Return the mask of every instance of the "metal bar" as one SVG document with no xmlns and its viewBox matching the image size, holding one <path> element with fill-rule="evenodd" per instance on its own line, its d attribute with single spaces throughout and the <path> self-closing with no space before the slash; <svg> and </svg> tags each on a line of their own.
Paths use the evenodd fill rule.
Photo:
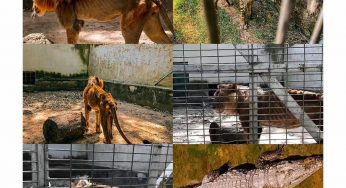
<svg viewBox="0 0 346 188">
<path fill-rule="evenodd" d="M 44 148 L 43 155 L 44 153 L 43 157 L 44 155 L 44 161 L 43 159 L 44 163 L 44 186 L 48 186 L 49 182 L 49 177 L 50 179 L 49 172 L 49 154 L 48 156 L 49 149 L 48 144 L 44 144 L 43 146 Z"/>
<path fill-rule="evenodd" d="M 321 8 L 319 16 L 314 28 L 311 38 L 309 43 L 312 44 L 318 43 L 318 41 L 322 32 L 323 26 L 323 8 Z"/>
<path fill-rule="evenodd" d="M 148 174 L 149 182 L 148 186 L 149 188 L 152 187 L 154 188 L 156 184 L 156 180 L 160 173 L 159 172 L 159 171 L 150 170 L 151 169 L 159 169 L 164 170 L 164 168 L 161 168 L 161 164 L 156 163 L 152 163 L 156 161 L 161 161 L 161 157 L 165 157 L 156 154 L 161 153 L 162 150 L 161 145 L 153 145 L 153 148 L 151 158 L 152 158 L 150 164 L 151 164 L 150 167 L 149 172 Z M 163 166 L 165 166 L 164 164 Z"/>
<path fill-rule="evenodd" d="M 173 36 L 175 35 L 174 28 L 172 22 L 168 16 L 166 8 L 164 6 L 161 1 L 165 1 L 163 0 L 151 0 L 159 7 L 160 15 L 164 21 L 165 25 L 168 27 L 171 32 L 172 32 Z"/>
<path fill-rule="evenodd" d="M 217 65 L 219 64 L 211 65 L 190 64 L 186 65 L 173 65 L 173 73 L 181 72 L 196 73 L 202 73 L 217 74 L 221 72 L 228 72 L 247 73 L 251 72 L 256 73 L 265 73 L 269 71 L 269 70 L 273 73 L 283 73 L 290 72 L 295 73 L 302 72 L 322 72 L 322 63 L 314 63 L 304 64 L 300 63 L 290 64 L 289 65 L 285 64 L 272 64 L 268 62 L 256 62 L 256 64 L 252 66 L 248 64 L 237 64 Z M 287 68 L 288 65 L 288 70 Z"/>
<path fill-rule="evenodd" d="M 31 162 L 31 166 L 32 182 L 36 182 L 36 186 L 40 186 L 38 184 L 39 179 L 38 174 L 38 164 L 36 163 Z M 32 145 L 31 150 L 35 152 L 31 152 L 31 161 L 35 161 L 39 160 L 36 158 L 38 157 L 37 154 L 37 149 L 36 145 Z"/>
<path fill-rule="evenodd" d="M 314 123 L 306 114 L 292 97 L 286 93 L 284 88 L 279 82 L 277 79 L 267 75 L 262 75 L 257 78 L 261 81 L 261 80 L 265 83 L 269 85 L 269 86 L 272 90 L 283 103 L 284 101 L 284 97 L 287 96 L 287 104 L 286 102 L 287 107 L 291 112 L 297 119 L 301 119 L 301 116 L 303 116 L 304 122 L 301 122 L 303 127 L 304 127 L 315 140 L 317 142 L 321 141 L 323 138 L 323 133 L 319 129 Z"/>
<path fill-rule="evenodd" d="M 38 180 L 38 186 L 40 187 L 45 186 L 45 175 L 44 171 L 45 161 L 45 156 L 41 154 L 43 154 L 45 149 L 45 145 L 40 144 L 36 144 L 36 148 L 37 154 L 36 152 L 37 158 L 37 164 L 38 176 L 37 182 Z"/>
<path fill-rule="evenodd" d="M 275 41 L 276 44 L 282 44 L 285 42 L 286 34 L 288 27 L 290 15 L 290 13 L 294 3 L 295 3 L 295 0 L 282 0 L 281 3 L 280 13 L 276 36 Z"/>
<path fill-rule="evenodd" d="M 162 77 L 156 82 L 155 81 L 154 86 L 156 86 L 163 80 L 167 77 L 172 74 L 172 71 L 170 71 L 170 72 L 166 74 Z"/>
<path fill-rule="evenodd" d="M 218 18 L 215 6 L 214 7 L 214 2 L 210 0 L 203 0 L 203 4 L 205 15 L 207 25 L 208 29 L 209 43 L 215 44 L 219 44 L 220 42 L 220 35 L 218 23 Z"/>
<path fill-rule="evenodd" d="M 258 87 L 257 83 L 258 83 L 257 79 L 258 75 L 253 73 L 253 72 L 254 71 L 250 72 L 250 78 L 251 80 L 249 84 L 250 93 L 249 102 L 249 121 L 250 139 L 251 137 L 250 143 L 254 144 L 258 144 L 258 130 L 257 105 L 257 87 Z M 251 66 L 255 63 L 252 55 L 249 59 L 249 63 Z M 251 53 L 253 56 L 253 49 L 251 49 Z"/>
</svg>

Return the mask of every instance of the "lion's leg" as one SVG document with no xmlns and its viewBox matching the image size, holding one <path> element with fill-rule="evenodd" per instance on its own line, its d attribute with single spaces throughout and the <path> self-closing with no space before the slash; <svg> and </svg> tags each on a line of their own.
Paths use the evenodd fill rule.
<svg viewBox="0 0 346 188">
<path fill-rule="evenodd" d="M 96 132 L 100 134 L 102 132 L 100 126 L 100 111 L 98 110 L 96 111 L 95 109 L 96 119 Z"/>
<path fill-rule="evenodd" d="M 74 44 L 78 43 L 79 39 L 79 31 L 77 31 L 72 28 L 68 29 L 66 29 L 67 39 L 68 44 Z"/>
<path fill-rule="evenodd" d="M 86 122 L 86 126 L 87 132 L 89 128 L 89 123 L 90 125 L 89 120 L 89 114 L 91 110 L 91 107 L 87 104 L 85 102 L 85 114 Z"/>
<path fill-rule="evenodd" d="M 108 126 L 106 122 L 105 124 L 102 124 L 103 134 L 105 138 L 106 142 L 106 144 L 111 144 L 111 140 L 109 136 Z"/>
<path fill-rule="evenodd" d="M 144 21 L 131 20 L 134 18 L 131 16 L 126 15 L 128 14 L 124 14 L 122 17 L 121 24 L 121 28 L 124 39 L 126 44 L 138 44 L 141 33 L 143 29 L 144 23 Z"/>
<path fill-rule="evenodd" d="M 253 1 L 250 1 L 248 4 L 248 8 L 247 13 L 248 15 L 247 16 L 248 18 L 252 18 L 253 12 Z"/>
<path fill-rule="evenodd" d="M 151 11 L 153 12 L 149 14 L 148 15 L 147 20 L 145 24 L 144 25 L 144 31 L 148 38 L 154 42 L 160 44 L 171 44 L 172 42 L 163 29 L 159 18 L 159 15 L 157 7 L 153 7 Z"/>
<path fill-rule="evenodd" d="M 128 12 L 123 14 L 121 18 L 121 28 L 124 39 L 126 44 L 138 44 L 140 36 L 143 30 L 147 15 L 150 13 L 146 4 L 144 2 L 134 9 Z"/>
<path fill-rule="evenodd" d="M 241 16 L 240 21 L 240 28 L 243 29 L 247 29 L 248 25 L 247 24 L 247 6 L 244 1 L 240 0 L 239 3 Z"/>
</svg>

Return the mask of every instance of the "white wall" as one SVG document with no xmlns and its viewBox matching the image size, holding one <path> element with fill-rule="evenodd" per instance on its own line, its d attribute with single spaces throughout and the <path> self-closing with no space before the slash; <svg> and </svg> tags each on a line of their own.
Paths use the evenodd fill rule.
<svg viewBox="0 0 346 188">
<path fill-rule="evenodd" d="M 172 71 L 172 45 L 150 45 L 140 44 L 138 45 L 108 45 L 94 46 L 91 50 L 89 68 L 89 74 L 98 76 L 107 81 L 112 81 L 120 83 L 135 84 L 152 86 L 161 78 Z"/>
<path fill-rule="evenodd" d="M 80 55 L 78 50 L 73 45 L 61 44 L 48 45 L 42 44 L 24 44 L 23 55 L 23 71 L 43 71 L 53 73 L 60 73 L 67 76 L 73 74 L 79 74 L 87 72 L 87 64 L 83 63 L 83 61 Z"/>
<path fill-rule="evenodd" d="M 218 45 L 214 44 L 204 44 L 200 45 L 196 44 L 184 44 L 186 45 L 178 44 L 174 44 L 173 61 L 176 62 L 188 62 L 188 64 L 217 64 L 218 62 L 221 64 L 225 63 L 229 64 L 233 64 L 237 61 L 237 64 L 244 64 L 248 61 L 239 53 L 239 51 L 235 50 L 233 45 L 223 44 Z M 189 76 L 190 81 L 199 80 L 205 80 L 216 83 L 221 82 L 227 82 L 248 83 L 249 78 L 247 73 L 236 73 L 238 74 L 230 73 L 221 73 L 218 75 L 213 73 L 203 72 L 202 75 L 197 73 L 190 73 Z"/>
</svg>

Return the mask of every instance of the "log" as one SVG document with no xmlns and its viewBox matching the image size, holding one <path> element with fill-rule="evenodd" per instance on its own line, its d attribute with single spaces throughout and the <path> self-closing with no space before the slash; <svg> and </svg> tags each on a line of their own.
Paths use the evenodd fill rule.
<svg viewBox="0 0 346 188">
<path fill-rule="evenodd" d="M 81 112 L 70 112 L 64 114 L 50 117 L 44 122 L 43 127 L 43 134 L 46 141 L 46 143 L 72 143 L 69 141 L 79 138 L 83 137 L 84 133 L 87 131 L 85 118 Z"/>
</svg>

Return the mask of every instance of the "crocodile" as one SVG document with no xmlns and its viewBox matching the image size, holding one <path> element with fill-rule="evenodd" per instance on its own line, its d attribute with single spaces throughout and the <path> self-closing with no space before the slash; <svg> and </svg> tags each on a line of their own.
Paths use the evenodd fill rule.
<svg viewBox="0 0 346 188">
<path fill-rule="evenodd" d="M 219 168 L 214 170 L 203 178 L 202 182 L 197 184 L 185 186 L 183 187 L 215 188 L 286 188 L 293 188 L 320 169 L 323 164 L 323 155 L 299 156 L 292 156 L 282 159 L 278 159 L 278 157 L 273 154 L 282 152 L 282 148 L 280 145 L 275 152 L 269 152 L 265 154 L 270 158 L 270 160 L 259 164 L 242 164 L 232 168 L 229 161 Z"/>
</svg>

